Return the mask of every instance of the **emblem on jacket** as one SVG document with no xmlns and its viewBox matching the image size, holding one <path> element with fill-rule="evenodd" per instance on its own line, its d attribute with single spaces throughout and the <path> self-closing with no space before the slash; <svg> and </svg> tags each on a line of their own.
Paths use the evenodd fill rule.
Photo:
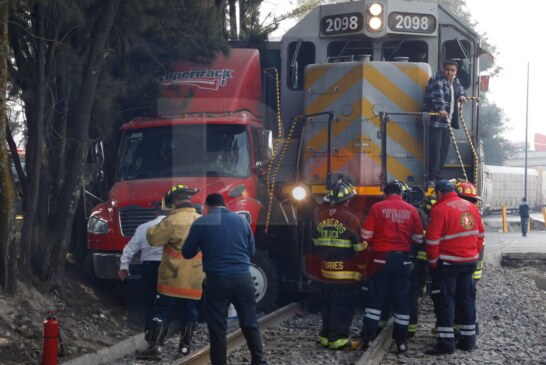
<svg viewBox="0 0 546 365">
<path fill-rule="evenodd" d="M 474 226 L 475 222 L 474 218 L 471 213 L 467 212 L 464 212 L 460 217 L 460 223 L 462 227 L 466 230 L 471 230 Z"/>
</svg>

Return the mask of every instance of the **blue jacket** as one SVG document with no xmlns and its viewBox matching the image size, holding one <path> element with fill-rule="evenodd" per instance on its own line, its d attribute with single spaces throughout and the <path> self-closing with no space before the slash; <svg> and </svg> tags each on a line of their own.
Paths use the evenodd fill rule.
<svg viewBox="0 0 546 365">
<path fill-rule="evenodd" d="M 253 235 L 249 224 L 244 217 L 230 211 L 223 207 L 217 207 L 209 211 L 207 215 L 201 217 L 192 224 L 189 234 L 182 248 L 182 255 L 187 259 L 194 257 L 200 251 L 203 253 L 203 271 L 207 274 L 213 274 L 215 275 L 244 273 L 249 272 L 250 258 L 255 254 L 255 244 Z"/>
</svg>

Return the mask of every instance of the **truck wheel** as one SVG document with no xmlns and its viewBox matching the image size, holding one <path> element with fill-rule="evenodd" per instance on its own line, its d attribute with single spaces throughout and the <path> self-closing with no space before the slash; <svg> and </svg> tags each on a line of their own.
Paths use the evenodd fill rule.
<svg viewBox="0 0 546 365">
<path fill-rule="evenodd" d="M 260 311 L 269 312 L 273 310 L 278 297 L 279 287 L 279 278 L 277 268 L 268 255 L 262 251 L 257 250 L 251 261 L 250 270 L 254 283 L 256 296 L 257 310 Z"/>
</svg>

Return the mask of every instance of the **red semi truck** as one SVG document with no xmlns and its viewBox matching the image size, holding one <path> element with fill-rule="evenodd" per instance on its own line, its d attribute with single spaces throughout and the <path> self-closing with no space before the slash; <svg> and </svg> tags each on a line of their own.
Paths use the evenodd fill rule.
<svg viewBox="0 0 546 365">
<path fill-rule="evenodd" d="M 191 200 L 201 214 L 205 197 L 211 193 L 221 193 L 226 200 L 227 208 L 245 217 L 255 232 L 267 195 L 259 178 L 265 174 L 264 166 L 271 155 L 270 133 L 264 131 L 262 117 L 263 110 L 261 74 L 259 52 L 251 49 L 232 49 L 228 57 L 220 53 L 210 66 L 186 63 L 177 65 L 174 71 L 165 75 L 162 81 L 157 118 L 136 118 L 123 126 L 115 182 L 109 192 L 108 200 L 94 207 L 88 222 L 88 237 L 89 259 L 92 263 L 96 277 L 103 279 L 116 279 L 121 251 L 133 234 L 137 226 L 152 219 L 165 194 L 172 185 L 181 183 L 201 190 Z M 269 306 L 277 294 L 278 284 L 276 268 L 262 250 L 257 252 L 252 270 L 256 285 L 258 302 Z"/>
</svg>

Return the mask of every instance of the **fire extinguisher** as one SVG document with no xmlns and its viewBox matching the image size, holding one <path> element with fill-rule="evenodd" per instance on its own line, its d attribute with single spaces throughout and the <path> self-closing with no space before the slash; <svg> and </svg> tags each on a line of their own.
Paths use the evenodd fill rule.
<svg viewBox="0 0 546 365">
<path fill-rule="evenodd" d="M 51 311 L 49 311 L 46 319 L 43 323 L 43 342 L 42 365 L 58 365 L 58 356 L 62 356 L 64 352 L 64 349 L 59 332 L 58 322 Z M 59 353 L 58 349 L 60 343 L 61 350 Z"/>
</svg>

